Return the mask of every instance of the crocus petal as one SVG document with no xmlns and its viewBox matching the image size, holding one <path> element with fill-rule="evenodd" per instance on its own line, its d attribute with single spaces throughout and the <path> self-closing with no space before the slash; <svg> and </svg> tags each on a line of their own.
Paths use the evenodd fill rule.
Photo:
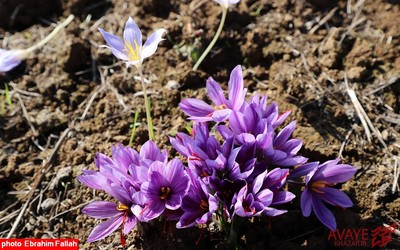
<svg viewBox="0 0 400 250">
<path fill-rule="evenodd" d="M 332 212 L 328 209 L 320 198 L 314 195 L 312 197 L 312 205 L 315 213 L 318 219 L 326 226 L 333 231 L 337 230 L 336 229 L 336 221 L 334 216 Z"/>
<path fill-rule="evenodd" d="M 149 140 L 145 143 L 144 143 L 140 150 L 140 157 L 143 159 L 145 159 L 153 161 L 158 161 L 163 162 L 165 159 L 159 148 L 153 141 Z"/>
<path fill-rule="evenodd" d="M 320 196 L 324 201 L 332 205 L 337 206 L 343 208 L 345 208 L 353 206 L 353 202 L 351 200 L 344 192 L 334 188 L 329 187 L 325 187 L 320 189 L 324 194 Z"/>
<path fill-rule="evenodd" d="M 117 210 L 117 204 L 113 203 L 114 202 L 100 201 L 94 201 L 89 204 L 82 209 L 82 212 L 89 216 L 94 218 L 99 219 L 109 218 L 117 215 L 118 214 L 123 214 L 123 212 Z"/>
<path fill-rule="evenodd" d="M 90 188 L 96 189 L 99 190 L 104 190 L 104 187 L 108 185 L 107 180 L 103 175 L 98 172 L 90 170 L 83 170 L 84 174 L 77 177 L 78 180 L 85 185 Z"/>
<path fill-rule="evenodd" d="M 0 73 L 4 73 L 9 71 L 18 66 L 22 61 L 25 55 L 23 50 L 8 50 L 0 49 Z"/>
<path fill-rule="evenodd" d="M 243 104 L 245 97 L 246 90 L 244 89 L 242 71 L 240 64 L 232 70 L 228 84 L 229 88 L 229 94 L 228 98 L 231 102 L 232 107 L 229 107 L 233 110 L 239 110 L 240 108 Z"/>
<path fill-rule="evenodd" d="M 182 196 L 180 195 L 172 195 L 166 200 L 165 205 L 166 209 L 175 210 L 182 206 Z"/>
<path fill-rule="evenodd" d="M 93 242 L 104 238 L 109 235 L 113 232 L 118 229 L 118 227 L 122 224 L 123 220 L 123 216 L 118 216 L 101 223 L 95 227 L 89 236 L 87 241 L 89 242 Z"/>
<path fill-rule="evenodd" d="M 314 169 L 318 166 L 319 162 L 309 162 L 311 163 L 307 163 L 296 168 L 291 171 L 289 176 L 288 177 L 289 179 L 293 179 L 301 177 L 307 175 L 310 171 Z"/>
<path fill-rule="evenodd" d="M 263 210 L 263 214 L 264 214 L 271 217 L 278 216 L 282 214 L 287 212 L 287 210 L 281 210 L 269 207 L 265 207 L 264 212 Z"/>
<path fill-rule="evenodd" d="M 245 121 L 245 117 L 244 117 L 243 113 L 236 111 L 232 111 L 229 118 L 229 124 L 232 130 L 236 135 L 249 132 L 247 126 L 247 121 Z"/>
<path fill-rule="evenodd" d="M 212 116 L 212 120 L 216 122 L 221 122 L 227 120 L 230 114 L 231 114 L 231 110 L 229 109 L 224 109 L 220 110 L 217 110 L 213 112 Z"/>
<path fill-rule="evenodd" d="M 286 203 L 294 199 L 295 197 L 296 196 L 292 193 L 287 191 L 277 191 L 276 193 L 275 191 L 273 198 L 273 203 L 272 201 L 271 205 L 277 205 Z"/>
<path fill-rule="evenodd" d="M 158 29 L 150 35 L 143 46 L 142 52 L 141 53 L 142 59 L 149 57 L 154 54 L 157 49 L 159 43 L 163 40 L 162 35 L 168 31 L 164 29 Z"/>
<path fill-rule="evenodd" d="M 275 128 L 281 125 L 284 121 L 291 113 L 291 111 L 287 111 L 283 113 L 278 116 L 276 121 L 274 122 L 273 127 L 274 128 Z"/>
<path fill-rule="evenodd" d="M 344 164 L 339 164 L 337 165 L 332 165 L 327 167 L 321 171 L 318 171 L 318 172 L 313 179 L 322 179 L 329 183 L 340 183 L 345 182 L 352 178 L 356 172 L 358 170 L 357 169 L 350 165 Z"/>
<path fill-rule="evenodd" d="M 219 125 L 218 127 L 217 125 L 217 129 L 220 134 L 225 140 L 229 138 L 232 138 L 234 135 L 230 128 L 227 126 L 223 125 Z"/>
<path fill-rule="evenodd" d="M 153 202 L 144 208 L 141 212 L 141 220 L 146 222 L 158 217 L 159 216 L 164 212 L 165 208 L 165 204 L 161 202 Z"/>
<path fill-rule="evenodd" d="M 308 189 L 305 189 L 302 194 L 301 197 L 301 207 L 302 213 L 304 217 L 309 217 L 311 213 L 312 207 L 312 195 Z"/>
<path fill-rule="evenodd" d="M 118 37 L 108 32 L 107 32 L 100 28 L 98 28 L 98 29 L 103 36 L 109 46 L 104 46 L 106 47 L 109 49 L 110 49 L 114 56 L 115 56 L 119 59 L 124 60 L 128 60 L 128 58 L 127 54 L 124 50 L 124 44 L 122 40 Z"/>
<path fill-rule="evenodd" d="M 121 144 L 118 145 L 112 148 L 112 151 L 113 159 L 115 163 L 116 167 L 118 167 L 125 172 L 126 172 L 131 164 L 138 165 L 140 164 L 139 159 L 140 159 L 139 155 L 136 151 L 129 147 L 125 147 Z"/>
<path fill-rule="evenodd" d="M 288 140 L 290 136 L 293 132 L 295 128 L 297 122 L 293 121 L 292 122 L 281 130 L 278 134 L 274 140 L 274 146 L 277 147 L 281 147 Z"/>
<path fill-rule="evenodd" d="M 132 216 L 128 216 L 124 224 L 123 233 L 126 235 L 127 234 L 136 226 L 137 222 L 137 221 L 136 217 Z"/>
<path fill-rule="evenodd" d="M 227 101 L 225 97 L 222 89 L 218 83 L 211 77 L 209 77 L 206 83 L 207 94 L 211 101 L 218 107 L 219 107 L 222 105 L 227 103 Z"/>
<path fill-rule="evenodd" d="M 137 49 L 135 48 L 138 47 L 140 48 L 142 45 L 142 34 L 139 28 L 132 18 L 130 17 L 129 17 L 125 25 L 124 33 L 123 34 L 123 38 L 125 42 L 125 43 L 129 43 L 132 47 L 133 49 Z"/>
<path fill-rule="evenodd" d="M 292 157 L 288 157 L 287 159 L 283 160 L 280 161 L 276 163 L 276 164 L 280 166 L 284 166 L 286 167 L 299 165 L 304 163 L 309 159 L 302 156 L 296 156 Z"/>
<path fill-rule="evenodd" d="M 182 110 L 184 112 L 188 115 L 190 116 L 201 117 L 210 117 L 210 121 L 211 120 L 211 116 L 214 111 L 214 108 L 213 108 L 209 105 L 203 101 L 193 98 L 187 98 L 180 102 L 179 106 Z"/>
</svg>

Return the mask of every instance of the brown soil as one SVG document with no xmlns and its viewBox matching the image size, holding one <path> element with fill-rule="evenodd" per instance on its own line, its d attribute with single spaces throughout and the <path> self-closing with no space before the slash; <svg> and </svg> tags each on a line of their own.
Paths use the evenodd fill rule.
<svg viewBox="0 0 400 250">
<path fill-rule="evenodd" d="M 2 48 L 27 48 L 53 30 L 50 24 L 62 20 L 72 12 L 78 17 L 53 40 L 10 73 L 0 77 L 1 92 L 4 93 L 4 83 L 10 83 L 13 104 L 8 106 L 2 94 L 0 124 L 0 237 L 6 237 L 25 203 L 30 189 L 37 188 L 12 237 L 65 238 L 79 238 L 81 249 L 118 249 L 120 244 L 118 233 L 96 243 L 85 243 L 88 235 L 98 221 L 87 217 L 79 210 L 91 200 L 108 199 L 104 193 L 91 190 L 80 184 L 76 178 L 84 168 L 94 168 L 93 160 L 97 151 L 110 155 L 110 146 L 117 143 L 128 144 L 131 124 L 135 111 L 139 108 L 140 122 L 134 144 L 136 149 L 147 140 L 143 99 L 140 82 L 133 79 L 138 73 L 133 69 L 128 69 L 105 50 L 97 48 L 105 42 L 97 30 L 97 26 L 121 34 L 125 21 L 131 15 L 145 34 L 164 26 L 168 31 L 168 37 L 160 46 L 155 55 L 145 61 L 144 68 L 145 77 L 150 80 L 151 101 L 158 145 L 170 149 L 167 136 L 184 130 L 185 116 L 177 107 L 181 99 L 187 97 L 205 98 L 205 80 L 210 76 L 225 85 L 233 67 L 239 64 L 243 65 L 245 82 L 250 94 L 257 91 L 269 95 L 269 100 L 278 102 L 281 110 L 292 110 L 291 118 L 298 121 L 294 136 L 305 140 L 301 153 L 313 160 L 323 161 L 341 156 L 344 162 L 360 168 L 355 178 L 342 186 L 356 204 L 352 209 L 334 211 L 338 221 L 338 228 L 373 228 L 399 220 L 400 211 L 399 183 L 394 183 L 396 162 L 400 173 L 400 24 L 400 3 L 394 0 L 360 1 L 293 1 L 243 0 L 229 11 L 224 31 L 213 50 L 197 72 L 189 71 L 194 63 L 192 57 L 207 46 L 219 24 L 220 12 L 217 4 L 211 0 L 199 5 L 201 1 L 113 0 L 109 1 L 77 0 L 44 1 L 0 0 L 0 35 L 3 39 Z M 297 201 L 290 205 L 293 211 L 270 220 L 256 221 L 244 227 L 242 244 L 249 249 L 336 249 L 327 238 L 329 231 L 321 226 L 315 217 L 302 218 Z M 152 249 L 225 248 L 218 235 L 201 234 L 201 229 L 163 231 L 164 224 L 140 225 L 127 239 L 128 249 Z M 346 78 L 377 132 L 373 133 L 370 142 L 344 84 Z M 386 246 L 390 249 L 400 249 L 400 236 L 393 235 L 393 240 Z M 32 2 L 39 3 L 41 8 L 30 6 Z M 59 147 L 55 146 L 64 133 L 64 137 Z"/>
</svg>

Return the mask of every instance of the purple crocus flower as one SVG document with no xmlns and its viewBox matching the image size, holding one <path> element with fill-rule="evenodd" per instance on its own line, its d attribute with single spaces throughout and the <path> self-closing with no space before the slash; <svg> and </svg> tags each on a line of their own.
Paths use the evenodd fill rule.
<svg viewBox="0 0 400 250">
<path fill-rule="evenodd" d="M 308 217 L 313 209 L 318 219 L 326 226 L 333 231 L 336 230 L 336 221 L 332 212 L 326 207 L 325 203 L 335 206 L 343 208 L 351 207 L 353 204 L 349 197 L 343 192 L 337 189 L 330 187 L 338 183 L 345 182 L 352 178 L 357 170 L 353 166 L 345 164 L 338 164 L 339 159 L 328 161 L 320 165 L 318 162 L 307 163 L 293 170 L 291 174 L 291 178 L 295 178 L 306 174 L 305 181 L 305 188 L 301 196 L 301 207 L 303 216 Z"/>
<path fill-rule="evenodd" d="M 189 116 L 189 119 L 200 122 L 213 121 L 219 122 L 227 120 L 232 110 L 240 110 L 244 103 L 247 89 L 244 89 L 243 84 L 243 80 L 241 66 L 239 65 L 232 70 L 228 84 L 228 99 L 225 98 L 223 91 L 219 84 L 215 80 L 210 77 L 207 81 L 206 87 L 208 96 L 215 106 L 212 106 L 199 99 L 189 98 L 182 101 L 179 105 L 182 110 Z"/>
<path fill-rule="evenodd" d="M 189 177 L 185 170 L 183 165 L 179 159 L 174 159 L 168 163 L 156 161 L 151 164 L 149 170 L 149 180 L 141 185 L 141 192 L 146 199 L 146 204 L 145 208 L 135 207 L 133 212 L 139 217 L 141 221 L 149 221 L 159 216 L 167 209 L 172 210 L 178 210 L 181 206 L 183 197 L 187 194 L 190 186 L 190 182 Z"/>
<path fill-rule="evenodd" d="M 124 60 L 127 66 L 136 65 L 134 66 L 140 67 L 144 59 L 154 54 L 157 48 L 159 43 L 163 40 L 162 35 L 167 31 L 164 29 L 159 29 L 152 33 L 148 38 L 144 45 L 142 47 L 142 34 L 140 30 L 136 24 L 130 16 L 126 23 L 123 35 L 123 40 L 116 36 L 99 28 L 99 30 L 109 46 L 103 46 L 110 50 L 118 59 Z"/>
<path fill-rule="evenodd" d="M 206 184 L 193 171 L 187 170 L 188 174 L 191 180 L 190 189 L 187 195 L 183 199 L 181 208 L 184 212 L 177 224 L 177 228 L 184 228 L 202 224 L 205 224 L 210 221 L 212 215 L 218 208 L 218 201 L 216 197 L 210 194 L 210 191 Z"/>
<path fill-rule="evenodd" d="M 0 73 L 4 73 L 9 71 L 18 66 L 22 61 L 25 58 L 26 54 L 24 50 L 8 50 L 0 49 Z"/>
<path fill-rule="evenodd" d="M 241 217 L 250 217 L 257 216 L 261 215 L 264 209 L 264 206 L 260 201 L 256 200 L 252 192 L 248 192 L 248 185 L 246 184 L 234 197 L 232 202 L 232 206 L 234 206 L 234 213 Z M 269 192 L 262 192 L 266 194 L 264 195 L 258 195 L 264 199 L 268 199 L 272 201 L 273 193 L 269 190 L 264 190 Z M 267 197 L 269 196 L 270 198 Z"/>
<path fill-rule="evenodd" d="M 94 228 L 88 239 L 89 242 L 97 241 L 109 235 L 122 225 L 121 239 L 124 239 L 122 234 L 127 234 L 135 227 L 137 219 L 132 210 L 133 207 L 143 207 L 145 204 L 145 199 L 140 191 L 140 187 L 143 182 L 148 181 L 148 174 L 149 165 L 156 161 L 161 162 L 166 161 L 167 155 L 166 151 L 161 151 L 152 141 L 148 141 L 142 147 L 139 153 L 132 148 L 119 145 L 112 147 L 112 158 L 100 153 L 96 155 L 95 161 L 98 171 L 88 170 L 83 170 L 83 175 L 78 176 L 78 180 L 87 186 L 98 190 L 102 190 L 109 194 L 119 202 L 117 203 L 102 201 L 95 201 L 86 206 L 82 211 L 89 216 L 100 219 L 111 218 L 106 221 L 101 223 Z"/>
<path fill-rule="evenodd" d="M 89 242 L 97 241 L 109 235 L 116 230 L 122 225 L 122 234 L 127 234 L 133 229 L 136 224 L 136 218 L 130 210 L 132 205 L 142 203 L 131 179 L 127 172 L 128 166 L 138 161 L 138 156 L 137 152 L 130 148 L 119 145 L 113 148 L 113 159 L 101 154 L 97 154 L 95 161 L 96 165 L 100 171 L 87 170 L 83 170 L 83 175 L 78 176 L 78 180 L 87 186 L 94 189 L 103 190 L 119 201 L 118 204 L 112 202 L 100 201 L 93 202 L 86 206 L 82 211 L 89 216 L 95 218 L 100 219 L 111 218 L 106 221 L 101 223 L 94 228 L 88 238 Z M 124 236 L 121 235 L 121 243 Z"/>
</svg>

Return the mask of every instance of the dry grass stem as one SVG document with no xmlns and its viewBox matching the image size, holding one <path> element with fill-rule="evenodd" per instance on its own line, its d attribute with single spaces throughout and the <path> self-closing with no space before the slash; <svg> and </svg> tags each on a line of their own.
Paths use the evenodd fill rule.
<svg viewBox="0 0 400 250">
<path fill-rule="evenodd" d="M 315 32 L 316 31 L 323 25 L 332 18 L 335 13 L 338 9 L 338 7 L 335 7 L 329 11 L 326 16 L 324 16 L 311 30 L 310 28 L 309 34 L 314 34 Z"/>
<path fill-rule="evenodd" d="M 363 108 L 356 95 L 354 90 L 349 87 L 347 77 L 345 74 L 345 78 L 344 85 L 345 83 L 346 90 L 350 98 L 364 129 L 367 137 L 368 142 L 371 143 L 372 136 L 370 131 L 372 130 L 372 131 L 380 142 L 384 148 L 387 148 L 386 144 L 383 140 L 381 133 L 376 129 Z"/>
</svg>

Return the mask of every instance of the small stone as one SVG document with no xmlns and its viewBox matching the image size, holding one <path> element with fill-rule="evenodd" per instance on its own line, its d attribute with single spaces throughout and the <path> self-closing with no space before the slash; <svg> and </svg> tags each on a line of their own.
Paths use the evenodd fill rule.
<svg viewBox="0 0 400 250">
<path fill-rule="evenodd" d="M 66 167 L 59 169 L 57 173 L 55 178 L 50 182 L 49 190 L 53 190 L 57 188 L 58 187 L 60 182 L 64 179 L 69 177 L 71 175 L 72 171 L 72 170 L 71 166 L 67 167 Z"/>
<path fill-rule="evenodd" d="M 178 89 L 180 85 L 179 84 L 176 80 L 169 80 L 165 86 L 166 88 L 171 90 L 174 89 Z"/>
<path fill-rule="evenodd" d="M 57 204 L 57 200 L 56 200 L 52 198 L 46 198 L 48 199 L 44 200 L 40 206 L 43 209 L 41 210 L 47 211 L 51 209 L 51 208 Z"/>
</svg>

